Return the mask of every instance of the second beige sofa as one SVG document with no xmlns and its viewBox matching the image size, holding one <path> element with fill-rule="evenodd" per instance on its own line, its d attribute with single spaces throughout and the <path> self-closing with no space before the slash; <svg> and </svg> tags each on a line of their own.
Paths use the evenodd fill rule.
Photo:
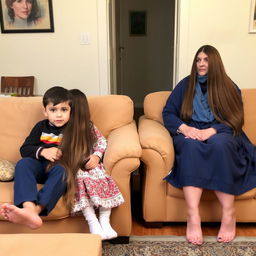
<svg viewBox="0 0 256 256">
<path fill-rule="evenodd" d="M 183 191 L 172 186 L 165 181 L 163 179 L 172 168 L 174 161 L 174 150 L 171 136 L 163 124 L 162 115 L 163 108 L 170 94 L 168 91 L 162 91 L 149 94 L 145 97 L 144 106 L 144 116 L 140 117 L 139 128 L 139 135 L 142 148 L 142 155 L 141 159 L 143 164 L 143 184 L 142 189 L 143 197 L 142 201 L 143 211 L 143 218 L 148 225 L 159 224 L 163 222 L 182 222 L 186 221 L 186 206 L 184 198 Z M 236 197 L 235 202 L 236 214 L 238 222 L 256 222 L 256 187 L 246 193 Z M 256 113 L 255 109 L 256 89 L 243 89 L 242 93 L 244 105 L 245 121 L 244 130 L 254 144 L 256 144 Z M 202 221 L 207 222 L 216 222 L 220 221 L 221 215 L 221 208 L 213 192 L 205 190 L 203 193 L 200 205 L 200 210 Z"/>
</svg>

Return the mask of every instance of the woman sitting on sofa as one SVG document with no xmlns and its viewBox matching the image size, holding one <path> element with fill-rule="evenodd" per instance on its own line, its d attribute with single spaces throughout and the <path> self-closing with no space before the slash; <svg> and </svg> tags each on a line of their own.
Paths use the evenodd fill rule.
<svg viewBox="0 0 256 256">
<path fill-rule="evenodd" d="M 236 230 L 236 221 L 234 205 L 234 196 L 244 193 L 256 186 L 256 157 L 255 148 L 250 142 L 242 130 L 244 120 L 243 105 L 239 88 L 233 82 L 226 74 L 219 52 L 211 45 L 203 45 L 197 52 L 194 59 L 190 76 L 180 81 L 171 94 L 163 110 L 163 118 L 165 126 L 172 135 L 175 149 L 175 162 L 173 170 L 165 179 L 174 186 L 183 189 L 188 211 L 186 237 L 189 242 L 199 245 L 203 243 L 203 239 L 199 209 L 199 204 L 203 189 L 208 189 L 214 191 L 222 207 L 222 216 L 220 229 L 217 238 L 217 242 L 229 242 L 234 239 Z"/>
</svg>

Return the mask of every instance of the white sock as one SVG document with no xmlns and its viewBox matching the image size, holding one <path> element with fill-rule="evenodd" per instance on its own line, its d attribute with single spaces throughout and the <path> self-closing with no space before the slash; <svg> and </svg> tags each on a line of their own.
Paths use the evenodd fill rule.
<svg viewBox="0 0 256 256">
<path fill-rule="evenodd" d="M 111 208 L 106 208 L 100 207 L 99 210 L 99 222 L 101 226 L 106 238 L 109 239 L 111 239 L 117 237 L 117 232 L 112 228 L 110 224 L 110 220 Z"/>
<path fill-rule="evenodd" d="M 90 233 L 95 234 L 97 234 L 101 236 L 102 240 L 103 240 L 107 238 L 103 231 L 95 213 L 95 211 L 93 207 L 85 207 L 87 208 L 83 209 L 83 214 L 88 223 Z"/>
</svg>

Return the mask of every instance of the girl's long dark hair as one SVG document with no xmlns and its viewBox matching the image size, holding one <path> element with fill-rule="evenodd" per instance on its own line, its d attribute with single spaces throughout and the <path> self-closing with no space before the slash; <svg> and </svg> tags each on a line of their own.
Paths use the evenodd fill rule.
<svg viewBox="0 0 256 256">
<path fill-rule="evenodd" d="M 72 208 L 75 196 L 75 178 L 78 170 L 83 167 L 84 160 L 92 153 L 93 145 L 96 140 L 96 136 L 94 133 L 93 125 L 90 119 L 90 115 L 88 102 L 86 97 L 84 93 L 77 89 L 72 89 L 74 90 L 70 90 L 71 102 L 71 112 L 70 119 L 65 128 L 63 134 L 63 138 L 61 143 L 60 148 L 62 152 L 62 158 L 58 162 L 63 165 L 66 171 L 67 191 L 64 197 L 65 202 L 68 208 Z"/>
<path fill-rule="evenodd" d="M 208 72 L 207 87 L 208 99 L 209 105 L 217 121 L 227 125 L 233 129 L 235 136 L 241 132 L 244 121 L 244 117 L 243 104 L 240 96 L 238 90 L 231 79 L 228 76 L 225 71 L 224 66 L 219 53 L 215 47 L 209 45 L 205 45 L 199 48 L 194 58 L 188 85 L 183 102 L 181 110 L 181 119 L 184 121 L 190 121 L 192 116 L 192 110 L 193 100 L 195 92 L 197 72 L 197 58 L 199 53 L 204 52 L 208 57 Z"/>
</svg>

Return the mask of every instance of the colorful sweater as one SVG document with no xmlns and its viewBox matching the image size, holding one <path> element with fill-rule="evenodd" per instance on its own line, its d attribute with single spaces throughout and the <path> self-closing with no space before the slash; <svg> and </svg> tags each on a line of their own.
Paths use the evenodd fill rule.
<svg viewBox="0 0 256 256">
<path fill-rule="evenodd" d="M 31 131 L 29 135 L 25 140 L 25 141 L 22 146 L 21 145 L 20 152 L 22 157 L 30 157 L 38 159 L 44 159 L 44 158 L 40 156 L 40 153 L 43 148 L 57 147 L 60 143 L 62 138 L 62 133 L 61 133 L 64 127 L 56 127 L 52 124 L 46 119 L 38 122 Z"/>
</svg>

